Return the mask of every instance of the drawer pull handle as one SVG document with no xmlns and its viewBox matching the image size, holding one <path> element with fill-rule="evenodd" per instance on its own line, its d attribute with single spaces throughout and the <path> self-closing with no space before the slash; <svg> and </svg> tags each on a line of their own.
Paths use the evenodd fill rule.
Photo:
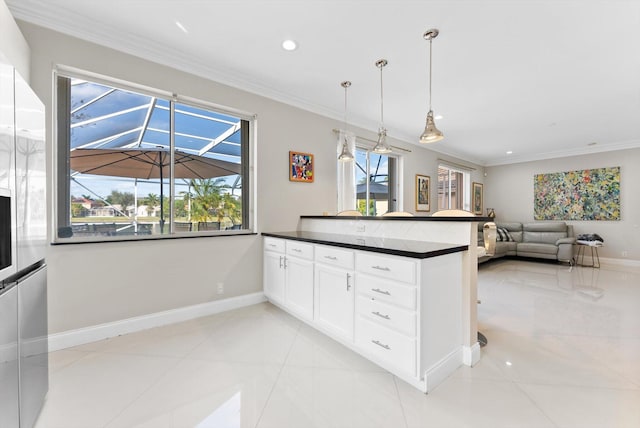
<svg viewBox="0 0 640 428">
<path fill-rule="evenodd" d="M 381 313 L 377 311 L 374 311 L 371 313 L 379 317 L 383 318 L 387 320 L 390 320 L 390 316 L 388 315 L 381 314 Z"/>
<path fill-rule="evenodd" d="M 377 340 L 372 340 L 372 344 L 373 343 L 387 350 L 391 350 L 391 347 L 388 345 L 382 343 Z"/>
<path fill-rule="evenodd" d="M 373 291 L 382 294 L 390 296 L 391 294 L 390 292 L 385 290 L 381 290 L 377 288 L 375 288 L 371 290 Z"/>
<path fill-rule="evenodd" d="M 277 246 L 274 244 L 269 244 L 269 246 L 274 248 Z"/>
<path fill-rule="evenodd" d="M 283 256 L 279 256 L 281 257 L 278 259 L 280 259 L 279 266 L 281 268 L 283 268 Z"/>
<path fill-rule="evenodd" d="M 382 267 L 377 265 L 376 266 L 372 266 L 373 269 L 385 271 L 389 271 L 391 270 L 390 268 L 385 266 L 386 267 Z"/>
<path fill-rule="evenodd" d="M 303 251 L 297 248 L 292 248 L 292 251 L 300 253 Z"/>
<path fill-rule="evenodd" d="M 337 257 L 333 256 L 331 256 L 325 255 L 324 258 L 331 260 L 337 260 Z"/>
</svg>

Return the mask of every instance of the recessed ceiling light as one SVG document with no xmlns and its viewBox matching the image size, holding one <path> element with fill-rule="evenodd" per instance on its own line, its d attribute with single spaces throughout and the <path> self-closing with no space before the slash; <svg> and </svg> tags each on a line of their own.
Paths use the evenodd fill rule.
<svg viewBox="0 0 640 428">
<path fill-rule="evenodd" d="M 177 27 L 186 34 L 188 34 L 188 31 L 184 25 L 178 21 L 175 22 Z"/>
<path fill-rule="evenodd" d="M 282 43 L 282 48 L 288 51 L 292 51 L 296 50 L 298 46 L 296 42 L 294 40 L 288 39 L 289 40 L 284 40 Z"/>
<path fill-rule="evenodd" d="M 504 363 L 508 366 L 512 366 L 512 362 L 508 361 L 507 361 Z"/>
<path fill-rule="evenodd" d="M 513 153 L 513 151 L 510 150 L 505 152 L 507 153 L 505 154 L 509 155 Z"/>
</svg>

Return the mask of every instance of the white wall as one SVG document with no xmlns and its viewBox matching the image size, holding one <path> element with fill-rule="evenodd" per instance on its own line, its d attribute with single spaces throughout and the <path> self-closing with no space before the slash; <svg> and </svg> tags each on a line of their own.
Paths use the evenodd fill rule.
<svg viewBox="0 0 640 428">
<path fill-rule="evenodd" d="M 640 197 L 638 197 L 638 183 L 640 183 L 640 148 L 561 158 L 485 168 L 487 175 L 484 181 L 485 205 L 495 208 L 498 221 L 532 222 L 534 209 L 533 178 L 535 174 L 559 172 L 596 168 L 621 166 L 621 221 L 569 221 L 574 227 L 576 234 L 585 233 L 597 233 L 603 237 L 606 245 L 598 251 L 601 257 L 640 261 Z M 623 250 L 629 253 L 626 257 L 622 255 Z"/>
<path fill-rule="evenodd" d="M 22 77 L 28 82 L 30 78 L 30 52 L 29 47 L 25 39 L 19 29 L 4 0 L 0 0 L 0 55 L 4 56 L 8 62 L 14 66 Z"/>
<path fill-rule="evenodd" d="M 258 232 L 296 230 L 300 215 L 336 212 L 336 138 L 331 129 L 340 127 L 341 120 L 334 120 L 220 84 L 36 26 L 20 22 L 20 26 L 32 49 L 32 85 L 47 107 L 48 159 L 51 166 L 53 153 L 52 122 L 52 69 L 57 63 L 196 98 L 256 114 L 258 118 L 257 177 L 257 210 Z M 51 246 L 48 253 L 49 273 L 49 318 L 50 332 L 55 333 L 210 301 L 221 298 L 262 291 L 262 241 L 259 235 L 184 239 Z M 413 211 L 414 173 L 430 175 L 434 181 L 437 175 L 436 153 L 412 145 L 404 165 L 404 196 L 407 210 Z M 298 183 L 288 181 L 288 150 L 314 153 L 316 166 L 314 183 Z M 217 282 L 225 282 L 225 293 L 222 297 L 215 294 Z M 49 207 L 54 184 L 52 172 L 49 172 Z M 368 138 L 376 137 L 371 131 L 355 130 L 358 134 Z M 341 89 L 336 85 L 336 97 L 342 97 Z M 391 144 L 406 147 L 408 145 L 391 140 Z M 432 201 L 436 186 L 432 184 Z"/>
</svg>

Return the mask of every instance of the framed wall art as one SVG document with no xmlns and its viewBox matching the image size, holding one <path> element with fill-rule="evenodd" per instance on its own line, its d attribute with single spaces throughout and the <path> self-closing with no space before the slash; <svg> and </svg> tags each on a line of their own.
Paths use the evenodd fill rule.
<svg viewBox="0 0 640 428">
<path fill-rule="evenodd" d="M 479 215 L 483 214 L 483 183 L 472 182 L 472 210 L 474 214 Z"/>
<path fill-rule="evenodd" d="M 314 154 L 291 151 L 289 153 L 289 181 L 305 182 L 310 183 L 314 181 Z"/>
<path fill-rule="evenodd" d="M 620 167 L 607 167 L 554 173 L 534 174 L 534 220 L 572 220 L 595 221 L 619 221 L 621 217 L 620 186 Z"/>
<path fill-rule="evenodd" d="M 428 176 L 416 174 L 415 189 L 415 210 L 418 212 L 426 212 L 430 211 L 430 177 Z"/>
</svg>

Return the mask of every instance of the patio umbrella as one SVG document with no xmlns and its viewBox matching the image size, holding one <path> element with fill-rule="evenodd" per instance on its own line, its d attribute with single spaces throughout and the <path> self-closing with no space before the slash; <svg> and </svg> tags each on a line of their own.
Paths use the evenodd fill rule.
<svg viewBox="0 0 640 428">
<path fill-rule="evenodd" d="M 88 148 L 86 149 L 75 149 L 70 152 L 70 168 L 75 171 L 86 174 L 135 178 L 142 179 L 163 179 L 170 176 L 170 166 L 171 162 L 169 150 L 162 148 L 106 149 Z M 241 165 L 234 163 L 179 151 L 175 150 L 174 178 L 197 179 L 204 179 L 239 174 L 241 173 Z M 161 228 L 164 223 L 163 212 L 163 187 L 161 183 L 160 194 Z"/>
<path fill-rule="evenodd" d="M 369 182 L 369 198 L 375 200 L 388 200 L 388 185 L 376 182 Z M 357 185 L 357 199 L 366 199 L 366 183 L 362 183 Z"/>
</svg>

